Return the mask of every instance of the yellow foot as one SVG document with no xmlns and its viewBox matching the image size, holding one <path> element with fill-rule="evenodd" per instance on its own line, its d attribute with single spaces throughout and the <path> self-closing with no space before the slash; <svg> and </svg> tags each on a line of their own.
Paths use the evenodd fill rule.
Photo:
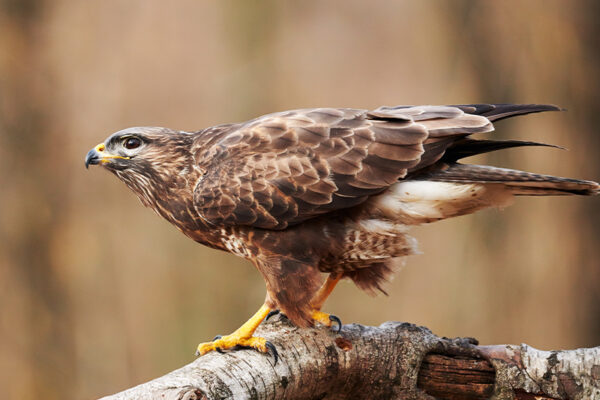
<svg viewBox="0 0 600 400">
<path fill-rule="evenodd" d="M 245 323 L 237 330 L 230 335 L 222 337 L 220 336 L 215 337 L 212 342 L 202 343 L 197 347 L 196 355 L 200 356 L 215 350 L 221 353 L 225 350 L 241 348 L 252 348 L 264 353 L 271 351 L 275 359 L 276 364 L 278 359 L 278 354 L 274 345 L 263 338 L 259 337 L 254 337 L 253 334 L 257 328 L 269 313 L 272 310 L 265 304 Z"/>
<path fill-rule="evenodd" d="M 325 313 L 318 310 L 313 310 L 311 316 L 313 320 L 325 326 L 330 327 L 335 323 L 337 324 L 337 328 L 336 332 L 340 333 L 342 325 L 341 320 L 337 316 Z"/>
<path fill-rule="evenodd" d="M 199 344 L 197 348 L 196 355 L 201 356 L 211 351 L 216 351 L 220 353 L 224 353 L 224 350 L 237 349 L 252 348 L 260 352 L 265 353 L 271 352 L 275 359 L 276 364 L 278 360 L 278 353 L 275 347 L 272 343 L 261 337 L 256 337 L 252 336 L 248 337 L 244 337 L 238 334 L 234 333 L 233 334 L 221 337 L 222 336 L 216 336 L 212 342 L 207 342 Z"/>
</svg>

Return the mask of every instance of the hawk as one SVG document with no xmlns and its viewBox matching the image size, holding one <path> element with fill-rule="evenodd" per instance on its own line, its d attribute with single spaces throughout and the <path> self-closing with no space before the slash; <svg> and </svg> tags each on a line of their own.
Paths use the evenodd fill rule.
<svg viewBox="0 0 600 400">
<path fill-rule="evenodd" d="M 246 122 L 220 125 L 191 133 L 159 127 L 134 127 L 114 133 L 87 153 L 84 165 L 100 164 L 118 177 L 149 207 L 195 241 L 249 259 L 263 276 L 266 284 L 266 299 L 256 314 L 233 333 L 198 346 L 197 354 L 241 347 L 277 354 L 274 345 L 252 334 L 269 313 L 281 311 L 297 326 L 312 326 L 317 323 L 331 327 L 339 319 L 321 311 L 324 302 L 340 279 L 348 278 L 366 292 L 377 292 L 393 272 L 392 260 L 416 253 L 416 241 L 408 233 L 409 227 L 471 213 L 489 207 L 504 207 L 519 195 L 594 195 L 600 192 L 599 183 L 487 166 L 459 163 L 461 159 L 478 154 L 520 146 L 554 146 L 528 141 L 475 139 L 472 134 L 493 132 L 493 123 L 502 119 L 525 114 L 561 110 L 553 105 L 474 104 L 443 106 L 384 106 L 371 111 L 346 108 L 320 108 L 293 110 L 265 115 Z M 322 273 L 329 274 L 321 285 Z"/>
</svg>

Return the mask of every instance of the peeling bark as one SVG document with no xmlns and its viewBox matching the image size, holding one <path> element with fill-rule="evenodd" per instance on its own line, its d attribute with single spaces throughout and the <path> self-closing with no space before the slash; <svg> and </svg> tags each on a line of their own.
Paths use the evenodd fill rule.
<svg viewBox="0 0 600 400">
<path fill-rule="evenodd" d="M 477 340 L 470 338 L 450 339 L 436 336 L 426 328 L 406 323 L 388 322 L 378 327 L 367 327 L 355 324 L 345 325 L 339 334 L 324 329 L 298 329 L 284 320 L 262 324 L 257 333 L 275 344 L 281 357 L 276 365 L 273 357 L 250 350 L 238 350 L 224 354 L 210 353 L 177 370 L 159 378 L 103 399 L 108 400 L 147 399 L 378 399 L 538 399 L 600 399 L 600 347 L 585 349 L 558 351 L 541 351 L 526 345 L 477 346 Z"/>
</svg>

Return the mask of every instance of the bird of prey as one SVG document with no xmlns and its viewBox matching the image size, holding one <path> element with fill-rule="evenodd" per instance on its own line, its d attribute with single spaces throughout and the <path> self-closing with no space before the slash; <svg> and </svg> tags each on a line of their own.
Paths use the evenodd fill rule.
<svg viewBox="0 0 600 400">
<path fill-rule="evenodd" d="M 411 226 L 471 213 L 485 208 L 506 206 L 518 195 L 594 195 L 600 192 L 599 183 L 481 165 L 460 164 L 461 159 L 478 154 L 519 146 L 550 146 L 529 141 L 475 139 L 472 134 L 492 132 L 495 121 L 519 115 L 560 109 L 553 105 L 474 104 L 443 106 L 384 106 L 371 111 L 346 108 L 320 108 L 285 111 L 262 116 L 246 122 L 220 125 L 191 133 L 159 127 L 134 127 L 114 133 L 87 153 L 84 165 L 100 164 L 118 177 L 149 207 L 195 241 L 249 259 L 263 276 L 266 284 L 266 299 L 256 314 L 233 333 L 198 346 L 197 355 L 241 347 L 276 353 L 274 346 L 263 338 L 253 336 L 254 331 L 271 312 L 281 311 L 297 326 L 332 325 L 340 320 L 321 311 L 324 302 L 340 279 L 347 278 L 369 293 L 381 290 L 381 285 L 393 272 L 391 260 L 416 253 L 416 241 L 407 233 Z M 322 272 L 329 275 L 321 285 Z"/>
</svg>

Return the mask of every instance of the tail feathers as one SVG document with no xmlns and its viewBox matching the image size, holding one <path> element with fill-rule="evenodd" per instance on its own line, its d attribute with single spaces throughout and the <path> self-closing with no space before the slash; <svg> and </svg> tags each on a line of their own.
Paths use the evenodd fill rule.
<svg viewBox="0 0 600 400">
<path fill-rule="evenodd" d="M 426 180 L 448 182 L 475 183 L 502 183 L 516 195 L 595 195 L 600 194 L 600 186 L 597 182 L 537 174 L 515 170 L 487 166 L 453 163 L 446 169 L 428 173 Z"/>
<path fill-rule="evenodd" d="M 480 115 L 485 117 L 492 122 L 507 118 L 514 116 L 547 111 L 564 111 L 559 107 L 554 105 L 538 104 L 471 104 L 469 105 L 455 105 L 454 107 L 460 108 L 465 113 Z"/>
<path fill-rule="evenodd" d="M 453 143 L 446 151 L 443 157 L 443 161 L 453 162 L 468 157 L 489 152 L 515 147 L 534 146 L 551 147 L 561 149 L 565 149 L 555 145 L 529 141 L 509 140 L 504 141 L 488 140 L 479 140 L 468 138 L 463 138 Z"/>
</svg>

